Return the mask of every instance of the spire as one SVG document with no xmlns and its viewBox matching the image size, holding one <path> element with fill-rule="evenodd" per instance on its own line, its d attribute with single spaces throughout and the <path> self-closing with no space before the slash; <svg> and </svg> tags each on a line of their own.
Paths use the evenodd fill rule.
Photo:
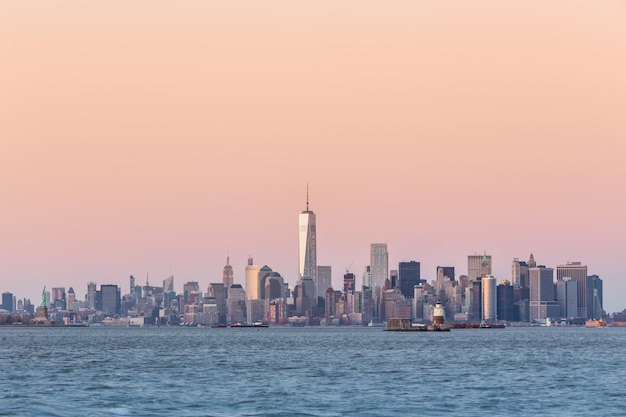
<svg viewBox="0 0 626 417">
<path fill-rule="evenodd" d="M 307 189 L 306 206 L 306 212 L 309 212 L 309 185 L 307 182 Z"/>
<path fill-rule="evenodd" d="M 488 259 L 486 254 L 486 250 L 485 249 L 482 259 L 482 263 L 484 264 L 488 264 Z"/>
<path fill-rule="evenodd" d="M 230 264 L 229 259 L 229 255 L 227 255 L 227 259 L 226 266 L 229 266 Z"/>
</svg>

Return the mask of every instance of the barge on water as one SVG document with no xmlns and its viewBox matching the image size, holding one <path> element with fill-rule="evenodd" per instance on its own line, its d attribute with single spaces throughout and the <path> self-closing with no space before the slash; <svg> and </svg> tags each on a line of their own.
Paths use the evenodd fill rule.
<svg viewBox="0 0 626 417">
<path fill-rule="evenodd" d="M 387 326 L 386 331 L 410 332 L 429 331 L 450 331 L 450 326 L 443 324 L 419 325 L 416 326 L 412 324 L 411 319 L 397 318 L 390 318 L 387 322 Z"/>
</svg>

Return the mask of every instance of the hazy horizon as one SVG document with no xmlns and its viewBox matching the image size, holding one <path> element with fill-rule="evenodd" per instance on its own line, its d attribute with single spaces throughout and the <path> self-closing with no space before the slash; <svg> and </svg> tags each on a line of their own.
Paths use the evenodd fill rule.
<svg viewBox="0 0 626 417">
<path fill-rule="evenodd" d="M 457 276 L 467 273 L 467 255 L 486 252 L 493 256 L 493 272 L 498 280 L 510 279 L 512 258 L 527 259 L 532 252 L 538 263 L 550 267 L 579 260 L 604 281 L 604 309 L 611 312 L 626 308 L 622 261 L 626 234 L 624 183 L 626 176 L 626 6 L 623 0 L 523 2 L 500 1 L 392 2 L 355 1 L 302 3 L 285 1 L 255 2 L 94 1 L 6 2 L 0 3 L 0 145 L 0 207 L 0 292 L 8 291 L 37 303 L 43 285 L 73 287 L 81 299 L 89 281 L 118 284 L 126 294 L 129 275 L 159 283 L 172 272 L 178 291 L 186 281 L 199 281 L 203 292 L 210 282 L 219 281 L 229 253 L 236 283 L 243 283 L 247 257 L 274 268 L 293 286 L 297 277 L 298 213 L 305 209 L 306 183 L 310 188 L 310 206 L 317 216 L 317 264 L 333 266 L 333 284 L 337 285 L 347 267 L 360 278 L 369 260 L 369 244 L 388 241 L 390 270 L 400 261 L 420 260 L 423 279 L 434 280 L 436 265 L 455 266 Z"/>
</svg>

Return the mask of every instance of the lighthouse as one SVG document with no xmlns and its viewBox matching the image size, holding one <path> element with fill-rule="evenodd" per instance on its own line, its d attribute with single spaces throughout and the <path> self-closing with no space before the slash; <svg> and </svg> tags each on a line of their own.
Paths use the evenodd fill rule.
<svg viewBox="0 0 626 417">
<path fill-rule="evenodd" d="M 438 325 L 440 325 L 444 324 L 445 312 L 444 308 L 441 302 L 439 301 L 438 300 L 434 308 L 433 315 L 433 324 Z"/>
</svg>

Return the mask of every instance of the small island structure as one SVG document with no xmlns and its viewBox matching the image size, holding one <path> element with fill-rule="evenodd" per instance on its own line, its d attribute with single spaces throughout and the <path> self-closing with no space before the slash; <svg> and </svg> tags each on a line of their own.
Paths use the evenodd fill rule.
<svg viewBox="0 0 626 417">
<path fill-rule="evenodd" d="M 445 324 L 445 311 L 441 302 L 437 300 L 433 313 L 433 324 L 426 326 L 422 325 L 414 326 L 411 321 L 411 319 L 397 318 L 388 318 L 386 331 L 414 332 L 415 331 L 450 331 L 450 326 Z"/>
<path fill-rule="evenodd" d="M 37 316 L 28 323 L 28 326 L 47 327 L 65 327 L 64 323 L 59 321 L 55 321 L 48 319 L 47 298 L 45 290 L 47 289 L 44 285 L 42 292 L 41 304 L 37 308 Z"/>
</svg>

